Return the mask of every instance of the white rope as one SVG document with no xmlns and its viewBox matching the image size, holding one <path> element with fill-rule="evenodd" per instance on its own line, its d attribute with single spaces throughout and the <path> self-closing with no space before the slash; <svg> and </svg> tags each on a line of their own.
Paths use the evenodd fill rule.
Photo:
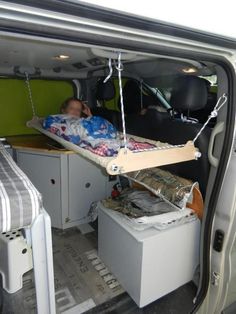
<svg viewBox="0 0 236 314">
<path fill-rule="evenodd" d="M 219 111 L 223 106 L 226 102 L 227 101 L 227 97 L 225 93 L 218 99 L 218 100 L 213 110 L 209 116 L 207 120 L 202 127 L 193 140 L 193 142 L 194 144 L 203 131 L 208 124 L 211 119 L 217 117 Z M 221 102 L 222 100 L 222 104 Z"/>
<path fill-rule="evenodd" d="M 131 152 L 136 153 L 148 151 L 165 150 L 175 148 L 181 148 L 185 146 L 185 144 L 181 144 L 179 145 L 168 145 L 157 147 L 150 148 L 140 149 L 134 150 Z"/>
<path fill-rule="evenodd" d="M 25 81 L 28 89 L 30 104 L 32 109 L 33 117 L 36 116 L 36 112 L 33 100 L 31 87 L 30 85 L 30 81 L 29 77 L 28 72 L 23 73 L 25 74 L 26 79 Z"/>
<path fill-rule="evenodd" d="M 108 76 L 104 79 L 103 83 L 105 83 L 111 78 L 113 71 L 112 64 L 112 60 L 110 57 L 108 63 L 109 68 L 109 72 Z"/>
<path fill-rule="evenodd" d="M 122 120 L 123 137 L 124 147 L 127 152 L 127 137 L 126 132 L 125 117 L 124 108 L 123 97 L 122 82 L 121 73 L 123 69 L 123 66 L 121 60 L 121 52 L 118 52 L 118 66 L 117 64 L 116 68 L 118 72 L 119 87 L 120 97 L 121 110 Z"/>
<path fill-rule="evenodd" d="M 143 109 L 143 80 L 141 80 L 140 83 L 140 97 L 141 109 Z"/>
</svg>

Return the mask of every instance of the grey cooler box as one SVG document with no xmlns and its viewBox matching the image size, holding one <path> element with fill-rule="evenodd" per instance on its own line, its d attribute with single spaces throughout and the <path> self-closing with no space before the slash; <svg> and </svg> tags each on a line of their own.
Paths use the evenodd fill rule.
<svg viewBox="0 0 236 314">
<path fill-rule="evenodd" d="M 198 219 L 181 225 L 175 226 L 165 230 L 159 231 L 155 228 L 151 228 L 143 231 L 137 231 L 128 225 L 121 215 L 111 210 L 100 208 L 99 211 L 98 248 L 98 254 L 101 259 L 115 276 L 123 287 L 133 299 L 140 308 L 158 299 L 192 280 L 196 268 L 199 262 L 200 221 Z"/>
</svg>

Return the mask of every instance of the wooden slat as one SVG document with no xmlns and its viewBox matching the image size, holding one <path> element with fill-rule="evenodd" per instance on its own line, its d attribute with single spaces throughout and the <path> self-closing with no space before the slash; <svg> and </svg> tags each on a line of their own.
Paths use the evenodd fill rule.
<svg viewBox="0 0 236 314">
<path fill-rule="evenodd" d="M 129 150 L 125 150 L 124 148 L 120 149 L 119 154 L 109 162 L 106 168 L 107 172 L 111 175 L 114 175 L 136 171 L 143 169 L 151 168 L 165 165 L 194 160 L 196 159 L 196 153 L 199 151 L 194 146 L 193 142 L 189 141 L 182 147 L 176 147 L 157 150 L 146 151 L 142 152 L 135 153 Z"/>
</svg>

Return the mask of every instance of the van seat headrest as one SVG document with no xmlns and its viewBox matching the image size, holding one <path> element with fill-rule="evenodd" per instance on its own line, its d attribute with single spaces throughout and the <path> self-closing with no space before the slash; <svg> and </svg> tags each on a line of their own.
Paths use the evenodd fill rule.
<svg viewBox="0 0 236 314">
<path fill-rule="evenodd" d="M 104 81 L 104 77 L 97 82 L 96 91 L 96 99 L 100 101 L 107 101 L 113 99 L 115 96 L 115 89 L 114 84 L 112 80 L 108 80 L 105 84 L 103 81 Z"/>
<path fill-rule="evenodd" d="M 207 102 L 208 91 L 207 90 L 207 81 L 201 78 L 194 76 L 182 76 L 175 80 L 174 85 L 170 101 L 171 106 L 175 109 L 182 111 L 188 110 L 191 111 L 195 111 L 204 108 Z"/>
</svg>

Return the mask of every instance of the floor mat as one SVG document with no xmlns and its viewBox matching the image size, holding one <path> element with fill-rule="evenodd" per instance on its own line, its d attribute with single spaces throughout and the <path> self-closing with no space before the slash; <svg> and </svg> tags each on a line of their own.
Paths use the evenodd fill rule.
<svg viewBox="0 0 236 314">
<path fill-rule="evenodd" d="M 122 288 L 97 255 L 97 235 L 95 231 L 84 235 L 79 232 L 77 228 L 73 228 L 65 231 L 53 230 L 53 241 L 54 263 L 57 313 L 70 314 L 78 314 L 82 313 L 91 314 L 153 314 L 157 313 L 166 314 L 188 314 L 193 306 L 193 299 L 196 293 L 196 288 L 192 283 L 187 284 L 166 296 L 141 309 L 134 302 Z M 3 314 L 35 314 L 36 310 L 35 293 L 33 279 L 33 273 L 29 272 L 24 277 L 24 282 L 23 289 L 17 293 L 10 295 L 4 292 L 4 301 Z"/>
<path fill-rule="evenodd" d="M 89 310 L 86 314 L 145 314 L 189 314 L 193 308 L 193 300 L 196 295 L 196 286 L 192 283 L 188 283 L 167 295 L 156 301 L 148 305 L 143 308 L 139 308 L 126 292 L 108 301 L 103 304 Z"/>
<path fill-rule="evenodd" d="M 97 256 L 97 241 L 96 232 L 89 233 L 84 235 L 79 232 L 77 228 L 73 228 L 65 231 L 53 230 L 53 243 L 54 261 L 55 283 L 56 297 L 57 313 L 69 314 L 78 313 L 83 313 L 100 304 L 105 303 L 124 292 L 124 291 L 116 279 Z M 36 306 L 34 285 L 33 278 L 33 273 L 29 272 L 24 277 L 24 282 L 23 289 L 16 293 L 11 295 L 4 293 L 4 314 L 36 313 Z"/>
</svg>

